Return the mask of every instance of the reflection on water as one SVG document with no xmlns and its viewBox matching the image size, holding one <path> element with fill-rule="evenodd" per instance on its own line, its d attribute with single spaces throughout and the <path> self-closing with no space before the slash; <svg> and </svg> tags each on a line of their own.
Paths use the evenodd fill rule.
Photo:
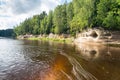
<svg viewBox="0 0 120 80">
<path fill-rule="evenodd" d="M 72 72 L 76 79 L 77 80 L 97 80 L 94 76 L 85 70 L 81 65 L 75 58 L 68 55 L 62 52 L 61 54 L 67 57 L 72 65 L 73 67 L 73 68 Z M 75 80 L 71 78 L 69 78 L 72 80 Z"/>
<path fill-rule="evenodd" d="M 57 43 L 40 41 L 29 41 L 25 40 L 25 41 L 20 40 L 4 39 L 0 39 L 0 49 L 0 80 L 120 80 L 119 73 L 120 75 L 120 68 L 119 70 L 120 64 L 119 65 L 120 59 L 120 49 L 118 48 L 114 48 L 107 46 L 100 45 L 82 44 L 76 47 L 76 46 L 68 44 Z"/>
<path fill-rule="evenodd" d="M 70 74 L 69 75 L 71 74 L 72 66 L 69 62 L 67 58 L 65 56 L 58 54 L 52 64 L 48 72 L 45 74 L 48 74 L 44 76 L 46 77 L 42 80 L 69 80 L 70 78 L 70 77 L 66 75 Z"/>
<path fill-rule="evenodd" d="M 80 55 L 81 53 L 82 57 L 83 55 L 86 60 L 88 59 L 89 60 L 105 60 L 103 59 L 111 61 L 115 60 L 119 61 L 120 59 L 120 52 L 119 54 L 120 50 L 119 48 L 114 48 L 109 46 L 99 45 L 101 44 L 98 45 L 86 44 L 82 44 L 76 47 L 76 48 L 80 53 L 81 51 Z"/>
</svg>

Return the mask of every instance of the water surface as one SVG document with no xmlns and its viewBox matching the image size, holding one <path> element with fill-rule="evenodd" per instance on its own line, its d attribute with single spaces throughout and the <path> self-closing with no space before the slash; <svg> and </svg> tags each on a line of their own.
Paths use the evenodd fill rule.
<svg viewBox="0 0 120 80">
<path fill-rule="evenodd" d="M 120 49 L 118 48 L 113 48 L 108 46 L 106 47 L 101 45 L 81 44 L 81 45 L 77 47 L 73 45 L 69 44 L 59 43 L 52 42 L 38 41 L 18 40 L 4 38 L 0 38 L 0 80 L 120 80 L 120 75 L 119 77 L 120 71 Z"/>
</svg>

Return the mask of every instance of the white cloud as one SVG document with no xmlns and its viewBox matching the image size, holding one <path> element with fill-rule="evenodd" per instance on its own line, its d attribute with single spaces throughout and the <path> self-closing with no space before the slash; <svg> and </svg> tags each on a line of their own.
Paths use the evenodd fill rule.
<svg viewBox="0 0 120 80">
<path fill-rule="evenodd" d="M 0 4 L 0 29 L 14 28 L 12 27 L 18 24 L 27 18 L 33 16 L 33 15 L 41 13 L 43 11 L 49 12 L 49 10 L 53 9 L 59 4 L 61 4 L 61 0 L 0 0 L 5 2 L 3 3 L 5 4 Z"/>
</svg>

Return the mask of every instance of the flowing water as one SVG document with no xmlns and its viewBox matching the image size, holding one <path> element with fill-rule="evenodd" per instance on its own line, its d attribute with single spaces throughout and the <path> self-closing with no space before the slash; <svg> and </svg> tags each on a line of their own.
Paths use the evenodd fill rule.
<svg viewBox="0 0 120 80">
<path fill-rule="evenodd" d="M 37 41 L 21 40 L 17 40 L 4 38 L 0 38 L 0 80 L 120 80 L 120 49 L 118 48 L 114 48 L 107 46 L 106 47 L 101 45 L 82 44 L 79 46 L 77 46 L 77 47 L 71 44 L 58 43 L 54 42 Z"/>
</svg>

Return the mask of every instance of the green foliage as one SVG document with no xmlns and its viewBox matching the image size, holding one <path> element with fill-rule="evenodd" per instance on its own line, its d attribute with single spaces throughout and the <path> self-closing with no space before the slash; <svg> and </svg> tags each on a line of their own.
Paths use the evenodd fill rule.
<svg viewBox="0 0 120 80">
<path fill-rule="evenodd" d="M 55 33 L 57 34 L 66 33 L 67 31 L 67 17 L 66 8 L 66 4 L 62 5 L 60 5 L 56 7 L 53 18 L 53 22 L 55 27 Z"/>
<path fill-rule="evenodd" d="M 45 17 L 41 22 L 40 33 L 42 34 L 46 33 L 47 23 L 47 17 Z"/>
<path fill-rule="evenodd" d="M 53 11 L 50 11 L 48 16 L 47 19 L 46 32 L 46 34 L 49 34 L 51 31 L 53 34 Z"/>
<path fill-rule="evenodd" d="M 67 33 L 71 33 L 72 35 L 72 31 L 69 30 L 71 30 L 73 26 L 71 26 L 71 22 L 73 19 L 74 15 L 73 10 L 74 12 L 73 4 L 71 3 L 69 3 L 66 10 L 68 11 L 66 11 L 67 13 L 67 30 L 68 28 Z"/>
<path fill-rule="evenodd" d="M 37 35 L 42 33 L 45 32 L 41 30 L 44 30 L 41 28 L 45 25 L 41 26 L 42 24 L 41 23 L 45 22 L 43 21 L 46 16 L 47 16 L 46 12 L 42 12 L 40 15 L 36 15 L 31 18 L 26 19 L 25 21 L 21 23 L 16 27 L 14 29 L 14 33 L 15 31 L 16 35 L 22 35 L 29 34 L 33 34 Z"/>
<path fill-rule="evenodd" d="M 71 32 L 74 33 L 82 31 L 84 28 L 89 27 L 90 27 L 90 26 L 92 23 L 93 16 L 94 14 L 93 15 L 95 5 L 95 1 L 93 0 L 73 0 L 74 15 L 73 20 L 71 22 Z"/>
<path fill-rule="evenodd" d="M 97 18 L 96 18 L 98 22 L 97 26 L 98 25 L 108 29 L 113 29 L 111 30 L 115 29 L 113 30 L 117 29 L 120 29 L 119 26 L 120 28 L 119 22 L 120 24 L 119 20 L 120 16 L 119 10 L 120 12 L 120 4 L 115 0 L 100 0 L 99 4 L 97 6 L 97 11 L 98 9 L 97 14 Z"/>
<path fill-rule="evenodd" d="M 4 30 L 0 30 L 0 37 L 14 37 L 15 35 L 13 29 L 8 29 Z"/>
<path fill-rule="evenodd" d="M 80 32 L 84 29 L 91 27 L 102 27 L 106 29 L 113 30 L 120 30 L 120 0 L 73 0 L 72 2 L 63 4 L 56 7 L 54 11 L 50 11 L 47 15 L 45 11 L 44 11 L 40 14 L 39 15 L 35 15 L 31 18 L 26 19 L 25 21 L 21 23 L 17 26 L 14 29 L 14 33 L 15 31 L 16 35 L 33 34 L 35 35 L 44 34 L 54 33 L 59 34 L 67 34 L 76 35 L 76 33 Z"/>
</svg>

